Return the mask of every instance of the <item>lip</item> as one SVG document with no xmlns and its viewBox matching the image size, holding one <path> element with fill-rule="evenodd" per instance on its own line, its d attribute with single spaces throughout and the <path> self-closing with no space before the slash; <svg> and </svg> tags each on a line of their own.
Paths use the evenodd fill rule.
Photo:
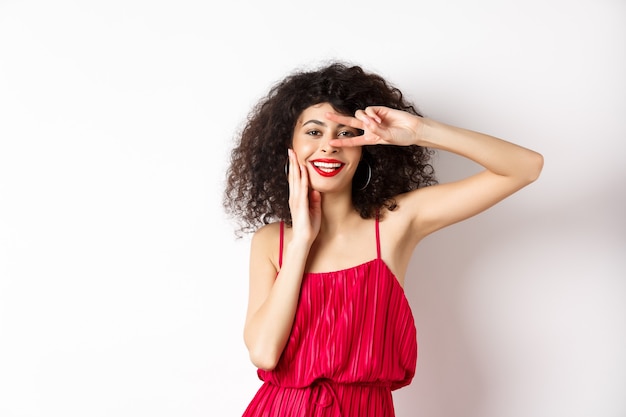
<svg viewBox="0 0 626 417">
<path fill-rule="evenodd" d="M 333 159 L 325 159 L 318 159 L 310 161 L 312 168 L 320 175 L 324 177 L 332 177 L 336 175 L 341 172 L 345 164 L 339 160 Z"/>
</svg>

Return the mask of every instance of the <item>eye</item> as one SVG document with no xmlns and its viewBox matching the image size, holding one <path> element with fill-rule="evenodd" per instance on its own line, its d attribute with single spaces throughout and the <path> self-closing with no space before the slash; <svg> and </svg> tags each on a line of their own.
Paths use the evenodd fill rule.
<svg viewBox="0 0 626 417">
<path fill-rule="evenodd" d="M 340 131 L 337 136 L 340 137 L 354 137 L 359 135 L 359 133 L 353 130 L 342 130 L 344 131 Z"/>
<path fill-rule="evenodd" d="M 321 132 L 319 130 L 314 129 L 306 131 L 306 134 L 310 136 L 320 136 L 321 134 Z"/>
</svg>

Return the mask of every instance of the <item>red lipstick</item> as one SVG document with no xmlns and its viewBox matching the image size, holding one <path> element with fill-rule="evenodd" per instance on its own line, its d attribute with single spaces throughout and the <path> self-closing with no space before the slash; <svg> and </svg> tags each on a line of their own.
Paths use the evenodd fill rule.
<svg viewBox="0 0 626 417">
<path fill-rule="evenodd" d="M 320 175 L 326 177 L 332 177 L 338 174 L 343 168 L 345 164 L 338 160 L 334 159 L 317 159 L 310 162 L 314 170 Z"/>
</svg>

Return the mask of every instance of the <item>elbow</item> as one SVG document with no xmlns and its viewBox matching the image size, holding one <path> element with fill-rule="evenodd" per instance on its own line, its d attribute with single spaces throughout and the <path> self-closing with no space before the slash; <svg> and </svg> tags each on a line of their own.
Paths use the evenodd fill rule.
<svg viewBox="0 0 626 417">
<path fill-rule="evenodd" d="M 262 370 L 267 371 L 271 371 L 277 366 L 280 356 L 268 350 L 263 350 L 258 348 L 256 349 L 249 349 L 249 355 L 250 359 L 254 366 Z"/>
<path fill-rule="evenodd" d="M 543 155 L 539 153 L 535 152 L 535 154 L 533 162 L 533 168 L 534 166 L 533 174 L 531 177 L 531 182 L 532 182 L 536 181 L 540 174 L 543 169 Z"/>
<path fill-rule="evenodd" d="M 532 152 L 532 154 L 529 158 L 527 163 L 526 180 L 528 184 L 532 183 L 538 179 L 542 171 L 544 163 L 544 159 L 542 154 L 536 152 Z"/>
<path fill-rule="evenodd" d="M 283 350 L 278 350 L 278 347 L 266 340 L 250 340 L 250 335 L 244 334 L 244 341 L 248 350 L 250 360 L 254 366 L 262 370 L 269 371 L 273 370 L 277 365 Z"/>
<path fill-rule="evenodd" d="M 266 329 L 259 328 L 259 326 L 247 326 L 244 330 L 244 342 L 248 351 L 249 358 L 253 365 L 259 369 L 266 371 L 271 371 L 276 367 L 282 355 L 286 342 L 283 338 Z"/>
</svg>

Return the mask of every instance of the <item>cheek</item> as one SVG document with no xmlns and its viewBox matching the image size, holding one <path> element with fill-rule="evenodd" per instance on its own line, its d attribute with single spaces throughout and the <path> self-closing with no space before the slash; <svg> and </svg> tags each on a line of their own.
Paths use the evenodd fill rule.
<svg viewBox="0 0 626 417">
<path fill-rule="evenodd" d="M 302 161 L 315 152 L 317 148 L 314 143 L 310 142 L 294 140 L 293 143 L 293 149 L 297 156 L 300 161 Z"/>
<path fill-rule="evenodd" d="M 351 160 L 355 161 L 356 165 L 360 161 L 362 154 L 362 148 L 358 147 L 354 147 L 356 148 L 344 148 L 344 152 L 348 155 Z"/>
</svg>

